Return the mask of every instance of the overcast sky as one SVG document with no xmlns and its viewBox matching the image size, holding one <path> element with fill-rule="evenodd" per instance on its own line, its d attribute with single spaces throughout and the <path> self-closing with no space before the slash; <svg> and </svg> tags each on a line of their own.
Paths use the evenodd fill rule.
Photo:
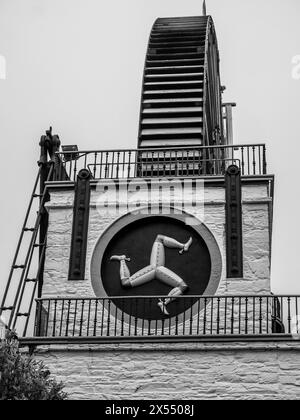
<svg viewBox="0 0 300 420">
<path fill-rule="evenodd" d="M 82 149 L 128 148 L 136 147 L 143 67 L 148 38 L 153 22 L 157 17 L 170 16 L 201 15 L 203 2 L 196 0 L 0 0 L 0 55 L 6 59 L 6 80 L 0 78 L 1 197 L 0 216 L 0 281 L 6 280 L 37 168 L 39 138 L 51 124 L 64 144 L 77 144 Z M 224 100 L 237 102 L 238 106 L 234 112 L 235 143 L 267 142 L 269 172 L 276 174 L 272 280 L 272 290 L 276 293 L 300 293 L 299 214 L 299 186 L 300 80 L 293 76 L 292 58 L 300 55 L 300 0 L 207 0 L 207 10 L 214 18 L 220 47 L 222 84 L 227 86 Z"/>
</svg>

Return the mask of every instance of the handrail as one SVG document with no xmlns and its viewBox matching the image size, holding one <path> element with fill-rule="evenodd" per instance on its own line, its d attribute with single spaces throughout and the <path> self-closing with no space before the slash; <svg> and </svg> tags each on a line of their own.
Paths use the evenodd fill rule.
<svg viewBox="0 0 300 420">
<path fill-rule="evenodd" d="M 176 299 L 180 299 L 193 298 L 191 299 L 200 298 L 214 299 L 237 298 L 256 298 L 254 299 L 263 298 L 299 298 L 300 300 L 300 295 L 289 294 L 283 295 L 276 295 L 269 293 L 267 294 L 245 294 L 223 295 L 190 295 L 186 296 L 186 295 L 177 296 Z M 61 301 L 65 301 L 69 300 L 76 301 L 83 301 L 81 300 L 90 301 L 94 301 L 98 299 L 109 299 L 113 300 L 120 299 L 154 299 L 165 298 L 167 295 L 135 295 L 133 296 L 111 296 L 103 298 L 91 297 L 84 297 L 86 298 L 78 297 L 70 297 L 46 298 L 39 298 L 35 299 L 36 302 L 40 302 L 52 300 Z"/>
<path fill-rule="evenodd" d="M 130 152 L 128 151 L 135 152 L 144 152 L 173 151 L 184 151 L 191 150 L 220 149 L 226 148 L 231 149 L 231 148 L 262 147 L 266 147 L 266 143 L 249 143 L 245 144 L 223 145 L 198 146 L 181 147 L 151 148 L 139 148 L 141 149 L 134 148 L 112 149 L 100 149 L 82 150 L 76 151 L 58 152 L 54 153 L 59 156 L 67 154 L 70 155 L 77 155 L 97 153 L 105 153 Z"/>
</svg>

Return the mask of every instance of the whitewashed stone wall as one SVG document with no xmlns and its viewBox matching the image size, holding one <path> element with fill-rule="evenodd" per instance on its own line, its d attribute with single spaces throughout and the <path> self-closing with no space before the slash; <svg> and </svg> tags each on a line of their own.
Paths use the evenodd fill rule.
<svg viewBox="0 0 300 420">
<path fill-rule="evenodd" d="M 57 379 L 65 382 L 67 390 L 71 399 L 123 399 L 127 400 L 142 399 L 147 400 L 170 399 L 195 399 L 199 400 L 206 399 L 300 399 L 300 342 L 270 343 L 203 344 L 159 344 L 99 346 L 91 346 L 63 348 L 42 348 L 34 356 L 45 363 Z"/>
<path fill-rule="evenodd" d="M 269 207 L 268 183 L 253 185 L 254 184 L 243 183 L 243 224 L 244 246 L 244 279 L 226 279 L 225 228 L 225 189 L 206 186 L 205 191 L 205 212 L 203 221 L 202 208 L 189 206 L 189 213 L 202 220 L 212 233 L 217 241 L 222 255 L 223 265 L 222 277 L 217 294 L 254 294 L 270 292 L 270 250 Z M 114 198 L 108 203 L 108 209 L 103 208 L 99 211 L 96 205 L 98 196 L 96 190 L 92 191 L 87 253 L 86 275 L 84 281 L 68 282 L 68 275 L 71 240 L 74 192 L 70 190 L 50 189 L 51 200 L 47 205 L 49 213 L 48 247 L 47 248 L 43 297 L 94 297 L 94 293 L 90 279 L 90 266 L 93 252 L 97 242 L 101 236 L 118 218 L 127 213 L 127 203 L 119 201 L 120 211 L 119 216 L 109 214 L 109 206 L 115 206 Z M 146 195 L 142 204 L 147 205 L 148 201 Z M 179 202 L 175 195 L 174 202 Z M 105 186 L 105 181 L 103 181 L 103 189 Z"/>
<path fill-rule="evenodd" d="M 237 399 L 300 399 L 300 343 L 289 344 L 270 343 L 226 344 L 182 343 L 164 344 L 81 346 L 58 347 L 44 348 L 35 354 L 36 358 L 45 362 L 55 376 L 65 382 L 71 398 L 76 399 Z M 214 236 L 219 246 L 223 262 L 222 276 L 217 294 L 224 295 L 270 293 L 270 231 L 268 183 L 243 183 L 244 279 L 226 279 L 225 228 L 225 189 L 206 186 L 205 191 L 205 217 L 203 221 Z M 90 264 L 95 246 L 102 234 L 116 221 L 117 217 L 110 215 L 104 208 L 100 213 L 96 206 L 97 196 L 96 191 L 92 191 L 87 256 L 86 275 L 84 280 L 73 282 L 68 280 L 68 275 L 73 212 L 74 193 L 70 190 L 51 189 L 51 200 L 48 204 L 49 218 L 48 246 L 46 260 L 43 296 L 52 298 L 65 297 L 95 297 L 90 278 Z M 127 213 L 127 203 L 120 201 L 120 216 Z M 196 217 L 200 218 L 199 208 L 196 207 L 189 212 Z M 112 198 L 107 206 L 115 206 Z M 146 197 L 142 204 L 147 205 Z"/>
</svg>

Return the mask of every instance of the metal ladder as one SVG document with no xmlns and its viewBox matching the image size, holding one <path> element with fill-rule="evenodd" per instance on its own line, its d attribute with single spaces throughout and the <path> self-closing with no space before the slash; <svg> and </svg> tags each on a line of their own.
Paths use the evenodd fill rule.
<svg viewBox="0 0 300 420">
<path fill-rule="evenodd" d="M 37 292 L 40 277 L 43 270 L 44 259 L 46 250 L 46 241 L 39 243 L 40 235 L 41 222 L 44 212 L 46 211 L 44 207 L 48 197 L 47 186 L 40 186 L 41 175 L 43 170 L 42 166 L 40 166 L 31 196 L 15 254 L 0 307 L 0 316 L 8 314 L 7 326 L 10 330 L 14 330 L 19 335 L 26 336 L 34 302 Z M 38 251 L 38 266 L 34 278 L 29 277 L 36 251 Z M 55 165 L 51 162 L 46 182 L 51 181 Z M 38 207 L 35 207 L 36 200 L 39 200 L 38 209 L 35 221 L 32 226 L 28 226 L 31 216 L 34 221 L 34 213 Z M 26 246 L 26 240 L 29 240 L 29 245 Z M 26 238 L 28 234 L 32 237 Z M 18 275 L 16 279 L 16 272 Z"/>
</svg>

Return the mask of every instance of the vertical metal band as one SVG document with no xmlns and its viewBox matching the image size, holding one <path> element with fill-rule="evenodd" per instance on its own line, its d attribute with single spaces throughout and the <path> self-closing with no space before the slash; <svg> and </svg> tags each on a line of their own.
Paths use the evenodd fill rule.
<svg viewBox="0 0 300 420">
<path fill-rule="evenodd" d="M 77 182 L 75 192 L 74 206 L 73 223 L 70 260 L 69 273 L 69 280 L 84 280 L 85 275 L 87 240 L 89 220 L 90 196 L 90 181 L 91 175 L 89 171 L 84 169 L 80 171 L 77 178 Z"/>
<path fill-rule="evenodd" d="M 227 169 L 225 177 L 226 195 L 226 243 L 227 265 L 227 278 L 243 278 L 243 248 L 242 225 L 242 201 L 241 178 L 241 174 L 240 170 L 237 166 L 233 165 Z"/>
</svg>

